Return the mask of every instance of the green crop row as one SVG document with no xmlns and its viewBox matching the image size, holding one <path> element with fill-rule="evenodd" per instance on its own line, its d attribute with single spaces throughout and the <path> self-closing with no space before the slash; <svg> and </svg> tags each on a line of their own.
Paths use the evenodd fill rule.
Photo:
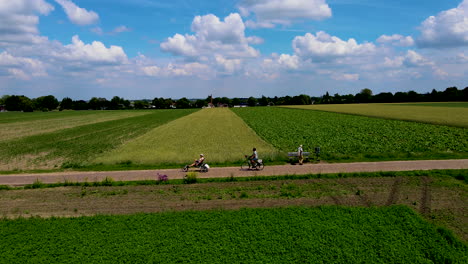
<svg viewBox="0 0 468 264">
<path fill-rule="evenodd" d="M 314 208 L 298 207 L 274 209 L 245 209 L 234 211 L 171 212 L 158 214 L 142 214 L 125 216 L 102 216 L 70 218 L 0 220 L 0 260 L 5 263 L 188 263 L 295 263 L 299 262 L 344 263 L 464 263 L 468 260 L 468 248 L 445 229 L 435 227 L 428 223 L 407 207 L 397 206 L 382 208 L 346 208 L 333 206 Z"/>
<path fill-rule="evenodd" d="M 64 167 L 74 167 L 83 165 L 97 155 L 115 148 L 143 134 L 156 127 L 183 116 L 195 112 L 191 109 L 185 110 L 160 110 L 149 112 L 144 115 L 124 118 L 69 128 L 47 133 L 14 139 L 0 142 L 0 166 L 5 170 L 20 169 L 51 168 L 63 166 Z"/>
<path fill-rule="evenodd" d="M 321 159 L 332 161 L 337 160 L 376 160 L 409 159 L 458 158 L 468 156 L 468 129 L 395 120 L 391 120 L 310 110 L 269 107 L 247 108 L 233 109 L 260 137 L 282 151 L 295 151 L 300 144 L 304 145 L 304 150 L 314 152 L 314 147 L 321 147 Z"/>
</svg>

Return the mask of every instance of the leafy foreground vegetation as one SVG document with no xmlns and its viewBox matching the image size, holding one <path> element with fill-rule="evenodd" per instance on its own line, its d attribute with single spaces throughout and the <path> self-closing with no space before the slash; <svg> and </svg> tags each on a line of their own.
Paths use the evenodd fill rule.
<svg viewBox="0 0 468 264">
<path fill-rule="evenodd" d="M 204 153 L 207 164 L 233 162 L 237 162 L 243 159 L 246 154 L 250 154 L 254 146 L 262 153 L 262 158 L 273 157 L 277 154 L 277 150 L 257 136 L 242 120 L 227 108 L 217 108 L 215 109 L 204 109 L 192 114 L 178 119 L 154 129 L 137 139 L 97 158 L 95 163 L 116 164 L 129 161 L 133 164 L 149 164 L 174 163 L 187 164 L 198 158 L 200 153 Z"/>
<path fill-rule="evenodd" d="M 444 229 L 438 229 L 423 220 L 408 208 L 399 206 L 386 208 L 353 208 L 331 207 L 307 208 L 301 207 L 274 209 L 245 209 L 237 211 L 176 212 L 157 214 L 143 214 L 127 216 L 98 216 L 92 217 L 43 219 L 37 218 L 0 221 L 0 258 L 7 263 L 20 263 L 24 262 L 41 263 L 96 263 L 100 262 L 115 263 L 146 263 L 150 262 L 169 263 L 185 262 L 208 263 L 250 263 L 254 262 L 273 263 L 298 262 L 351 263 L 464 263 L 468 260 L 467 247 L 452 236 L 450 232 Z"/>
<path fill-rule="evenodd" d="M 333 206 L 315 208 L 297 207 L 274 209 L 245 209 L 234 211 L 173 212 L 157 214 L 142 214 L 126 216 L 104 216 L 42 219 L 38 218 L 0 221 L 0 259 L 7 263 L 96 263 L 100 262 L 115 263 L 147 263 L 151 262 L 168 263 L 186 262 L 205 263 L 274 263 L 297 262 L 374 263 L 466 263 L 468 257 L 466 245 L 454 238 L 449 231 L 432 226 L 407 207 L 397 206 L 382 208 L 346 208 Z"/>
<path fill-rule="evenodd" d="M 423 103 L 401 104 L 349 104 L 327 105 L 288 106 L 288 108 L 295 108 L 343 113 L 391 119 L 403 120 L 420 122 L 434 124 L 468 128 L 468 102 L 450 102 L 448 103 Z"/>
<path fill-rule="evenodd" d="M 192 109 L 186 109 L 182 110 L 158 110 L 139 116 L 129 117 L 92 124 L 84 125 L 42 134 L 4 141 L 0 142 L 0 170 L 50 169 L 64 167 L 62 168 L 79 167 L 88 165 L 89 160 L 101 153 L 108 151 L 121 145 L 132 139 L 141 135 L 158 126 L 196 111 Z"/>
<path fill-rule="evenodd" d="M 294 151 L 300 144 L 304 145 L 305 151 L 313 151 L 313 147 L 320 146 L 322 159 L 329 161 L 347 161 L 413 159 L 456 158 L 468 157 L 468 129 L 394 120 L 390 120 L 318 111 L 269 107 L 256 107 L 252 108 L 231 109 L 237 114 L 264 139 L 282 151 Z"/>
</svg>

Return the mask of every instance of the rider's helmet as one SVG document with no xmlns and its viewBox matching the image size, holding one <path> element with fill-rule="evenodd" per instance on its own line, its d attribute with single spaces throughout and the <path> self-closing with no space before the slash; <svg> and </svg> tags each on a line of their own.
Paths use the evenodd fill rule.
<svg viewBox="0 0 468 264">
<path fill-rule="evenodd" d="M 203 155 L 205 154 L 200 154 L 201 157 L 205 156 Z"/>
</svg>

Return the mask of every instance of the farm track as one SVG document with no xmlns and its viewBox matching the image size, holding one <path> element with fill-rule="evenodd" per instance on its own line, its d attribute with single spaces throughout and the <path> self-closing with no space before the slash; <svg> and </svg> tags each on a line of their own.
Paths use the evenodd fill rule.
<svg viewBox="0 0 468 264">
<path fill-rule="evenodd" d="M 245 177 L 252 176 L 267 176 L 313 174 L 340 173 L 365 172 L 394 171 L 430 170 L 439 169 L 468 169 L 468 159 L 462 159 L 458 160 L 429 160 L 407 161 L 366 162 L 350 163 L 334 163 L 304 164 L 303 166 L 295 165 L 266 166 L 264 170 L 260 171 L 244 171 L 237 167 L 219 167 L 211 168 L 209 172 L 199 174 L 199 178 Z M 179 169 L 160 169 L 158 170 L 107 171 L 99 172 L 76 172 L 78 171 L 32 174 L 22 174 L 0 175 L 0 185 L 21 186 L 33 183 L 38 180 L 43 183 L 76 182 L 86 182 L 103 181 L 107 176 L 116 181 L 157 180 L 157 173 L 166 174 L 169 179 L 181 179 L 187 174 Z M 422 186 L 423 198 L 421 201 L 421 210 L 425 212 L 430 209 L 430 194 L 427 187 L 430 184 L 429 179 L 422 179 Z M 402 181 L 397 178 L 394 183 L 387 204 L 394 204 L 398 199 L 398 191 Z M 364 204 L 369 205 L 366 197 L 362 197 Z"/>
</svg>

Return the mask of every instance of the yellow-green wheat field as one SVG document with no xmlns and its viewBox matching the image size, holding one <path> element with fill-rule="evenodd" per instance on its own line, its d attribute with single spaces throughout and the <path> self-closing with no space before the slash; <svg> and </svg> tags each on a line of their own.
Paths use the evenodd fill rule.
<svg viewBox="0 0 468 264">
<path fill-rule="evenodd" d="M 230 110 L 226 108 L 204 109 L 156 128 L 116 149 L 97 158 L 94 163 L 112 164 L 130 161 L 136 164 L 177 163 L 191 163 L 203 153 L 207 163 L 219 163 L 242 160 L 246 154 L 251 154 L 253 146 L 257 148 L 260 158 L 278 155 L 278 151 L 272 146 L 264 141 L 237 116 Z"/>
</svg>

